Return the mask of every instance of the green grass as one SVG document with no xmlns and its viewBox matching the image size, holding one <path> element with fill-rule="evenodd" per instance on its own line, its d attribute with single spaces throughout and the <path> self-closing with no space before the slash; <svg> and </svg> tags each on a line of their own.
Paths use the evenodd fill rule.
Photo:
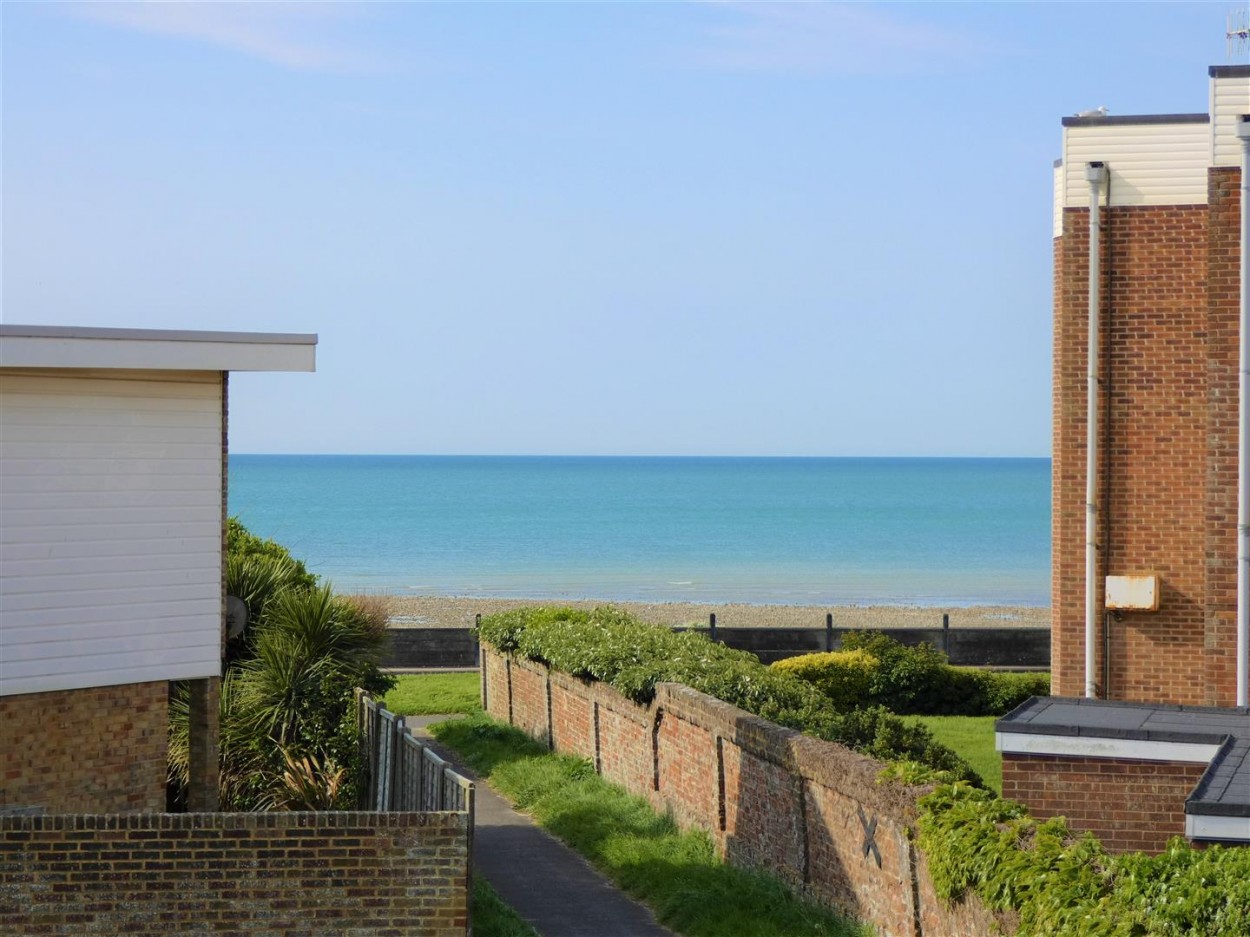
<svg viewBox="0 0 1250 937">
<path fill-rule="evenodd" d="M 997 716 L 909 716 L 904 719 L 911 723 L 919 723 L 929 728 L 937 740 L 953 750 L 971 764 L 984 780 L 986 785 L 1001 795 L 1002 785 L 1002 759 L 995 747 L 994 726 Z"/>
<path fill-rule="evenodd" d="M 536 931 L 517 914 L 513 909 L 503 902 L 486 881 L 478 875 L 473 878 L 473 892 L 471 900 L 471 914 L 474 937 L 539 937 Z"/>
<path fill-rule="evenodd" d="M 399 715 L 425 715 L 461 713 L 470 714 L 480 712 L 479 675 L 476 671 L 463 673 L 417 674 L 398 675 L 396 685 L 383 697 L 386 708 Z"/>
<path fill-rule="evenodd" d="M 702 831 L 679 832 L 670 816 L 657 814 L 645 799 L 628 794 L 600 779 L 587 760 L 551 753 L 515 729 L 480 715 L 430 727 L 441 741 L 458 751 L 493 787 L 600 868 L 619 887 L 650 905 L 661 923 L 689 937 L 800 937 L 807 934 L 828 937 L 865 937 L 871 930 L 795 897 L 786 887 L 771 877 L 726 866 L 716 855 L 710 837 Z"/>
</svg>

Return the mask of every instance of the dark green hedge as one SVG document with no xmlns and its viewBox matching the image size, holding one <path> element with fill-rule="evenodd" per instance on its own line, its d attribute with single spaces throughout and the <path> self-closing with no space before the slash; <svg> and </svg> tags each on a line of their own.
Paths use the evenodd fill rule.
<svg viewBox="0 0 1250 937">
<path fill-rule="evenodd" d="M 1073 835 L 1061 817 L 1041 822 L 1030 817 L 1022 805 L 961 784 L 945 783 L 920 800 L 919 842 L 929 859 L 930 871 L 938 896 L 952 901 L 967 891 L 975 892 L 990 909 L 1019 913 L 1018 937 L 1219 937 L 1250 934 L 1250 848 L 1213 846 L 1197 850 L 1177 837 L 1160 856 L 1138 854 L 1110 855 L 1091 834 Z"/>
<path fill-rule="evenodd" d="M 1050 678 L 1046 673 L 1007 673 L 949 666 L 946 657 L 930 645 L 906 646 L 880 633 L 866 632 L 844 635 L 841 652 L 806 655 L 777 662 L 772 667 L 790 672 L 813 684 L 835 701 L 857 695 L 862 705 L 880 705 L 898 714 L 983 716 L 1004 714 L 1033 696 L 1050 696 Z"/>
<path fill-rule="evenodd" d="M 715 644 L 696 632 L 674 633 L 668 629 L 643 623 L 612 607 L 602 607 L 589 612 L 565 608 L 542 607 L 517 610 L 483 619 L 478 636 L 499 650 L 541 662 L 570 675 L 603 681 L 640 705 L 651 702 L 658 682 L 679 682 L 776 723 L 843 745 L 884 761 L 911 760 L 980 785 L 982 780 L 963 759 L 936 741 L 924 726 L 910 726 L 881 707 L 839 712 L 826 697 L 808 683 L 764 666 L 750 653 Z"/>
</svg>

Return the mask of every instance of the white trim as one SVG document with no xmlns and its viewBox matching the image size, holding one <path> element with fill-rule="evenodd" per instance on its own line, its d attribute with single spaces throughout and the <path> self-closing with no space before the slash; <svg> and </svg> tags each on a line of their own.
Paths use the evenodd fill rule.
<svg viewBox="0 0 1250 937">
<path fill-rule="evenodd" d="M 81 368 L 224 371 L 315 371 L 316 335 L 209 332 L 190 332 L 159 330 L 91 329 L 24 326 L 0 326 L 0 368 Z"/>
<path fill-rule="evenodd" d="M 1190 840 L 1250 841 L 1250 817 L 1219 816 L 1187 813 L 1185 835 Z"/>
<path fill-rule="evenodd" d="M 1059 755 L 1094 758 L 1121 759 L 1209 764 L 1223 746 L 1215 744 L 1108 738 L 1091 736 L 1072 736 L 995 732 L 996 748 L 1001 753 Z"/>
</svg>

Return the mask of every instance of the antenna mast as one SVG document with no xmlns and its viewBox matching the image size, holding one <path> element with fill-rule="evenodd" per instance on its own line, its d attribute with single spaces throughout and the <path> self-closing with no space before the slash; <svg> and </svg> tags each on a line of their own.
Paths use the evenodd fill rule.
<svg viewBox="0 0 1250 937">
<path fill-rule="evenodd" d="M 1227 19 L 1227 57 L 1231 60 L 1241 59 L 1250 45 L 1250 6 L 1229 12 Z"/>
</svg>

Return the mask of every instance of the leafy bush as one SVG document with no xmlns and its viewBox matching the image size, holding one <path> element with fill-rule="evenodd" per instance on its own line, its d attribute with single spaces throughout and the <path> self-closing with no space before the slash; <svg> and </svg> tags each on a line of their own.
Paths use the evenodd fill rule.
<svg viewBox="0 0 1250 937">
<path fill-rule="evenodd" d="M 237 517 L 230 517 L 227 522 L 226 545 L 228 557 L 243 557 L 258 556 L 270 558 L 282 564 L 290 563 L 292 569 L 288 584 L 296 588 L 311 589 L 317 584 L 317 577 L 309 572 L 303 562 L 293 557 L 287 548 L 271 539 L 263 538 L 251 533 Z"/>
<path fill-rule="evenodd" d="M 228 643 L 220 700 L 220 736 L 221 800 L 224 809 L 251 810 L 282 805 L 314 804 L 353 807 L 360 769 L 353 691 L 358 686 L 380 695 L 394 683 L 376 667 L 386 636 L 386 610 L 379 602 L 335 595 L 329 585 L 318 586 L 314 577 L 278 543 L 255 537 L 233 517 L 228 525 L 227 589 L 250 606 L 247 632 Z M 178 803 L 187 783 L 189 704 L 188 687 L 179 684 L 170 695 L 169 772 L 172 802 Z"/>
<path fill-rule="evenodd" d="M 967 891 L 975 892 L 990 909 L 1019 913 L 1018 937 L 1129 937 L 1194 935 L 1198 937 L 1250 933 L 1250 849 L 1211 847 L 1196 850 L 1177 837 L 1161 855 L 1109 855 L 1092 834 L 1073 835 L 1061 817 L 1041 822 L 1030 817 L 1023 806 L 960 783 L 943 783 L 920 801 L 919 841 L 927 856 L 934 886 L 941 898 L 952 901 Z"/>
<path fill-rule="evenodd" d="M 1004 673 L 949 666 L 945 656 L 928 644 L 908 646 L 877 632 L 847 633 L 841 651 L 806 655 L 777 662 L 772 666 L 806 680 L 832 700 L 839 709 L 855 706 L 882 706 L 897 714 L 946 715 L 1001 715 L 1035 695 L 1050 695 L 1049 674 Z"/>
<path fill-rule="evenodd" d="M 925 727 L 909 725 L 881 708 L 841 712 L 812 685 L 790 674 L 762 665 L 753 655 L 710 642 L 705 636 L 692 632 L 674 633 L 666 628 L 645 624 L 615 608 L 603 607 L 590 611 L 545 607 L 510 611 L 483 619 L 478 636 L 501 651 L 535 660 L 571 675 L 603 681 L 640 705 L 651 702 L 658 682 L 679 682 L 776 723 L 851 747 L 884 760 L 905 759 L 917 761 L 981 784 L 979 776 L 951 750 L 937 743 Z"/>
<path fill-rule="evenodd" d="M 802 655 L 777 661 L 772 665 L 773 669 L 796 676 L 810 683 L 830 700 L 841 711 L 869 704 L 873 677 L 880 666 L 880 661 L 865 649 L 855 649 Z"/>
</svg>

